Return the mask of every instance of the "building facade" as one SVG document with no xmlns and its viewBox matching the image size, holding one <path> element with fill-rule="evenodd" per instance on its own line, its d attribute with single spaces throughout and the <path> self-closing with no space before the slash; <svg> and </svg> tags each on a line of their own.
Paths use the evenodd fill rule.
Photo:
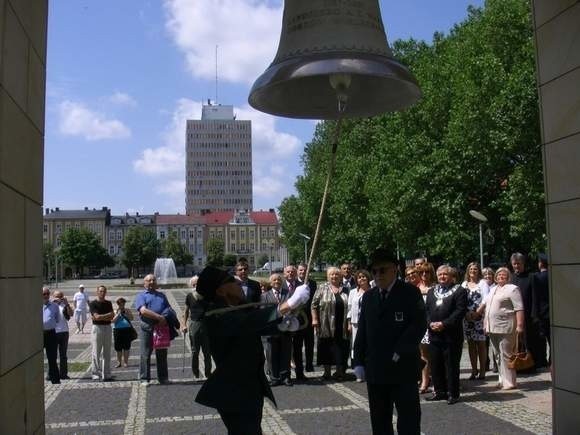
<svg viewBox="0 0 580 435">
<path fill-rule="evenodd" d="M 259 258 L 265 255 L 273 261 L 281 261 L 281 250 L 279 234 L 279 223 L 274 209 L 267 211 L 254 211 L 240 210 L 208 213 L 204 216 L 207 235 L 206 241 L 217 238 L 223 240 L 225 254 L 232 254 L 238 258 L 246 258 L 251 268 L 261 266 L 258 262 Z"/>
<path fill-rule="evenodd" d="M 186 126 L 186 214 L 202 214 L 210 212 L 238 209 L 252 210 L 252 154 L 251 121 L 236 120 L 232 105 L 213 105 L 209 104 L 202 107 L 202 120 L 188 120 Z"/>
<path fill-rule="evenodd" d="M 206 263 L 206 256 L 204 248 L 204 217 L 199 215 L 164 215 L 156 214 L 156 227 L 157 239 L 161 241 L 165 240 L 171 233 L 175 233 L 179 241 L 193 258 L 192 263 L 195 268 L 199 269 Z"/>
<path fill-rule="evenodd" d="M 107 234 L 107 249 L 109 254 L 115 259 L 117 264 L 119 264 L 123 253 L 123 245 L 126 234 L 129 229 L 135 226 L 141 226 L 155 230 L 155 215 L 141 215 L 137 212 L 134 216 L 127 213 L 124 215 L 117 215 L 111 216 L 110 224 L 106 232 Z"/>
<path fill-rule="evenodd" d="M 61 244 L 60 239 L 63 233 L 70 228 L 83 229 L 87 229 L 95 234 L 100 241 L 103 247 L 107 249 L 107 229 L 111 221 L 110 211 L 106 206 L 99 209 L 90 209 L 86 207 L 82 210 L 60 210 L 58 207 L 54 209 L 45 209 L 45 214 L 43 220 L 43 242 L 52 244 L 57 251 Z"/>
</svg>

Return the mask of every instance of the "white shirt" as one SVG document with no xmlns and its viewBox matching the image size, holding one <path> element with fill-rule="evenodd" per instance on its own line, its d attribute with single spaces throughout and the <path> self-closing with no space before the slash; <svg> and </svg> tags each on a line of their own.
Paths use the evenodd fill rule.
<svg viewBox="0 0 580 435">
<path fill-rule="evenodd" d="M 75 311 L 88 311 L 88 305 L 89 299 L 86 293 L 84 293 L 79 291 L 74 295 L 73 299 L 75 303 Z"/>
<path fill-rule="evenodd" d="M 350 290 L 348 300 L 348 309 L 347 318 L 350 319 L 351 324 L 355 325 L 358 324 L 358 321 L 360 309 L 360 302 L 365 292 L 359 292 L 358 288 L 353 288 L 355 289 Z"/>
<path fill-rule="evenodd" d="M 64 313 L 65 306 L 63 305 L 58 305 L 59 309 L 59 314 L 55 330 L 56 333 L 68 332 L 69 331 L 68 322 L 65 318 L 63 313 Z"/>
</svg>

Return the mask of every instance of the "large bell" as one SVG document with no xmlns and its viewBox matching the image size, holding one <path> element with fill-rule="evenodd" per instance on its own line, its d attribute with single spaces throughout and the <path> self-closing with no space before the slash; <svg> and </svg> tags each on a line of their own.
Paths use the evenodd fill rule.
<svg viewBox="0 0 580 435">
<path fill-rule="evenodd" d="M 265 72 L 255 81 L 249 96 L 249 104 L 258 110 L 275 115 L 293 118 L 326 119 L 335 119 L 339 117 L 367 117 L 408 107 L 417 101 L 421 95 L 418 84 L 408 69 L 393 58 L 386 37 L 377 0 L 287 0 L 285 4 L 280 42 L 275 59 Z M 337 99 L 341 102 L 343 113 L 339 114 Z"/>
</svg>

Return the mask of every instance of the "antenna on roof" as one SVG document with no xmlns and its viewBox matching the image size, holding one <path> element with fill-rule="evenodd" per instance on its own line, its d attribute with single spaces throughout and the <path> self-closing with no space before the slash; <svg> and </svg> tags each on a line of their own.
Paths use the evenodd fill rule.
<svg viewBox="0 0 580 435">
<path fill-rule="evenodd" d="M 216 45 L 215 48 L 215 100 L 216 106 L 218 103 L 218 45 Z"/>
</svg>

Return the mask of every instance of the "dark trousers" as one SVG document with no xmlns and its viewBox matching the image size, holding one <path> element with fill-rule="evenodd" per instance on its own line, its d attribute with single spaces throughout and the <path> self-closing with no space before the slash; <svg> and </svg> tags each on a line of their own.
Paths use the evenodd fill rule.
<svg viewBox="0 0 580 435">
<path fill-rule="evenodd" d="M 295 371 L 298 376 L 304 373 L 304 366 L 302 349 L 304 345 L 306 371 L 313 371 L 314 345 L 314 330 L 312 326 L 309 326 L 301 330 L 295 332 L 292 338 L 292 346 L 293 358 L 295 365 Z"/>
<path fill-rule="evenodd" d="M 459 385 L 460 363 L 462 351 L 462 342 L 431 341 L 429 345 L 429 357 L 431 366 L 431 370 L 435 393 L 440 394 L 448 394 L 452 397 L 459 397 Z"/>
<path fill-rule="evenodd" d="M 60 379 L 59 370 L 57 362 L 57 339 L 55 329 L 45 330 L 43 336 L 43 343 L 46 355 L 48 362 L 48 377 L 53 384 L 57 384 L 60 383 Z"/>
<path fill-rule="evenodd" d="M 64 332 L 56 333 L 57 346 L 59 358 L 60 378 L 62 379 L 68 377 L 68 366 L 67 353 L 69 337 L 69 332 L 68 331 Z"/>
<path fill-rule="evenodd" d="M 536 368 L 544 367 L 548 366 L 547 355 L 546 337 L 541 333 L 539 322 L 535 321 L 530 317 L 525 319 L 525 333 L 527 350 L 531 353 L 535 363 Z"/>
<path fill-rule="evenodd" d="M 150 371 L 151 361 L 153 334 L 153 329 L 148 325 L 148 329 L 141 328 L 140 353 L 140 374 L 139 376 L 141 380 L 150 380 L 151 376 Z M 155 349 L 156 359 L 157 377 L 160 382 L 168 380 L 167 349 Z"/>
<path fill-rule="evenodd" d="M 225 411 L 218 408 L 217 410 L 222 420 L 228 431 L 228 435 L 262 435 L 261 425 L 263 402 L 263 396 L 257 403 L 258 407 L 252 410 L 241 410 L 238 412 Z"/>
<path fill-rule="evenodd" d="M 265 349 L 269 375 L 271 380 L 276 381 L 280 381 L 291 378 L 290 367 L 292 344 L 290 335 L 284 333 L 280 335 L 267 337 L 265 341 Z"/>
<path fill-rule="evenodd" d="M 188 333 L 191 347 L 192 357 L 191 365 L 194 376 L 199 377 L 200 376 L 199 367 L 199 360 L 200 348 L 203 353 L 204 357 L 205 376 L 207 377 L 211 374 L 212 366 L 211 356 L 209 346 L 209 340 L 206 332 L 203 327 L 202 322 L 198 321 L 188 321 Z"/>
<path fill-rule="evenodd" d="M 392 420 L 393 416 L 393 405 L 395 405 L 397 412 L 397 432 L 401 435 L 416 435 L 420 434 L 420 424 L 421 414 L 419 396 L 418 390 L 416 382 L 394 385 L 388 385 L 367 383 L 368 395 L 370 412 L 372 431 L 373 435 L 391 435 L 394 433 Z"/>
</svg>

